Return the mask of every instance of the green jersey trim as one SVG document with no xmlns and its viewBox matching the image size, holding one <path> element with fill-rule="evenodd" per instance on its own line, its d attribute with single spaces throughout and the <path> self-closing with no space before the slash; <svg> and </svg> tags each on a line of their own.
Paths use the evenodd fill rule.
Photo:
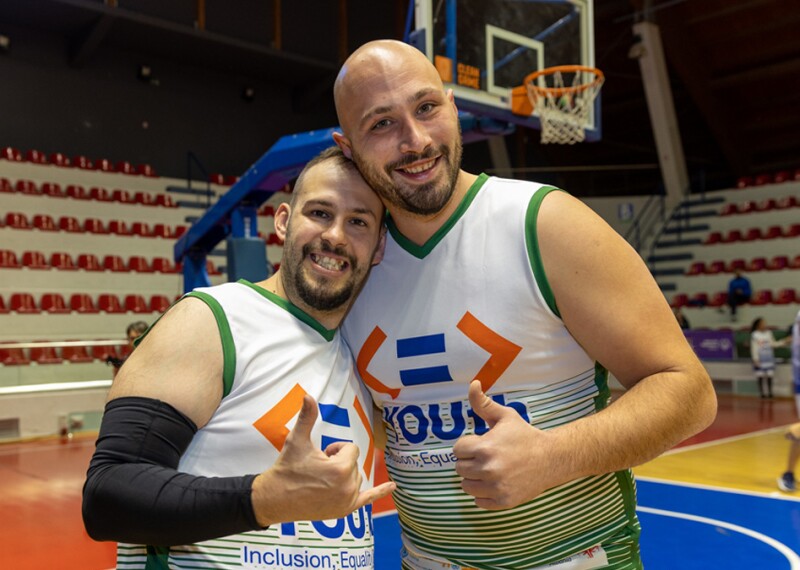
<svg viewBox="0 0 800 570">
<path fill-rule="evenodd" d="M 237 283 L 247 286 L 267 299 L 288 312 L 318 332 L 325 340 L 329 342 L 333 340 L 336 334 L 336 329 L 327 329 L 315 319 L 287 300 L 263 288 L 244 279 L 239 279 Z"/>
<path fill-rule="evenodd" d="M 230 393 L 233 384 L 236 366 L 236 350 L 229 324 L 227 318 L 223 309 L 217 300 L 212 296 L 204 292 L 197 291 L 193 291 L 186 294 L 186 297 L 194 297 L 204 302 L 211 310 L 216 320 L 222 342 L 223 356 L 223 392 L 222 397 L 226 396 Z"/>
<path fill-rule="evenodd" d="M 528 251 L 530 263 L 540 290 L 546 301 L 548 306 L 556 316 L 561 317 L 556 302 L 554 295 L 547 279 L 542 260 L 538 242 L 537 229 L 537 222 L 538 214 L 542 201 L 553 190 L 563 191 L 555 187 L 549 186 L 544 186 L 537 191 L 532 198 L 528 206 L 525 223 L 526 247 Z"/>
<path fill-rule="evenodd" d="M 487 174 L 481 173 L 468 190 L 458 207 L 449 218 L 428 240 L 425 244 L 421 245 L 416 244 L 401 234 L 391 217 L 387 217 L 387 225 L 390 233 L 399 246 L 410 254 L 419 259 L 425 258 L 446 235 L 464 214 L 477 195 L 480 189 L 489 178 Z"/>
<path fill-rule="evenodd" d="M 162 547 L 146 546 L 147 554 L 146 564 L 143 570 L 169 570 L 169 565 L 168 561 L 169 555 L 169 547 Z"/>
</svg>

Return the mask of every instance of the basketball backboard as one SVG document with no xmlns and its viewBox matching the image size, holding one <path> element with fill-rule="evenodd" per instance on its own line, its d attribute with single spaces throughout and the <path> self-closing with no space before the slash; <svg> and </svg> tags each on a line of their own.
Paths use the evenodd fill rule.
<svg viewBox="0 0 800 570">
<path fill-rule="evenodd" d="M 538 114 L 520 115 L 512 112 L 512 89 L 523 85 L 524 78 L 536 70 L 563 65 L 594 67 L 593 0 L 415 0 L 415 28 L 407 40 L 424 52 L 437 68 L 447 88 L 453 89 L 460 110 L 539 129 Z M 600 139 L 599 96 L 585 124 L 586 140 Z"/>
</svg>

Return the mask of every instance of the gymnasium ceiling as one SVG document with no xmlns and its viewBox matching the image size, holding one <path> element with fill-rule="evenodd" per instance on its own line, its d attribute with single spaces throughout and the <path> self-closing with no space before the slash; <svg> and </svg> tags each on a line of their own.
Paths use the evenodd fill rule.
<svg viewBox="0 0 800 570">
<path fill-rule="evenodd" d="M 800 168 L 800 6 L 796 0 L 595 0 L 595 64 L 606 73 L 602 113 L 603 141 L 569 148 L 538 145 L 538 132 L 520 131 L 507 137 L 512 165 L 549 165 L 560 169 L 559 182 L 579 195 L 648 194 L 658 191 L 658 161 L 638 64 L 628 53 L 636 42 L 631 29 L 635 22 L 646 18 L 659 26 L 666 56 L 682 144 L 695 191 L 705 182 L 707 188 L 729 187 L 740 176 Z M 341 57 L 359 44 L 378 37 L 402 37 L 408 0 L 104 0 L 1 0 L 0 5 L 0 34 L 4 25 L 44 30 L 64 37 L 68 63 L 79 68 L 107 45 L 154 54 L 184 63 L 274 79 L 293 88 L 299 113 L 306 106 L 327 106 L 333 114 L 329 90 Z M 206 22 L 194 24 L 199 5 L 205 6 Z M 574 166 L 585 167 L 591 175 L 570 172 Z"/>
</svg>

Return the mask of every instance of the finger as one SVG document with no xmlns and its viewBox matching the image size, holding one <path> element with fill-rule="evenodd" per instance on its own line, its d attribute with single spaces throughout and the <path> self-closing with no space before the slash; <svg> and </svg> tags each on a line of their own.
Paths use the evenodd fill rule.
<svg viewBox="0 0 800 570">
<path fill-rule="evenodd" d="M 359 508 L 389 495 L 397 488 L 394 482 L 388 482 L 364 491 L 360 493 L 357 499 L 355 507 L 353 510 L 357 510 Z"/>
<path fill-rule="evenodd" d="M 289 437 L 297 441 L 307 441 L 310 443 L 312 430 L 318 416 L 318 410 L 316 402 L 312 396 L 306 394 L 303 398 L 302 405 L 298 417 Z"/>
<path fill-rule="evenodd" d="M 453 447 L 453 452 L 457 460 L 473 459 L 476 455 L 476 450 L 479 444 L 481 443 L 480 436 L 474 435 L 464 435 L 457 440 Z"/>
<path fill-rule="evenodd" d="M 509 411 L 514 412 L 508 408 L 499 404 L 487 396 L 483 391 L 480 381 L 476 379 L 471 382 L 469 389 L 469 399 L 470 405 L 474 412 L 480 417 L 485 420 L 490 428 L 507 415 Z"/>
<path fill-rule="evenodd" d="M 325 450 L 325 454 L 329 457 L 334 457 L 340 460 L 353 463 L 357 461 L 360 453 L 359 449 L 355 444 L 348 442 L 333 442 Z"/>
</svg>

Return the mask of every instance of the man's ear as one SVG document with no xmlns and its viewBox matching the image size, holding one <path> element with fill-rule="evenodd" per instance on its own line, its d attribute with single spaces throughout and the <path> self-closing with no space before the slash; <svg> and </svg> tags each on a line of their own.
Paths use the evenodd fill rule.
<svg viewBox="0 0 800 570">
<path fill-rule="evenodd" d="M 285 243 L 285 240 L 287 233 L 289 218 L 291 214 L 291 206 L 285 202 L 279 205 L 275 212 L 274 223 L 275 232 L 278 236 L 281 242 Z"/>
<path fill-rule="evenodd" d="M 349 139 L 341 133 L 335 132 L 332 135 L 335 142 L 340 148 L 345 156 L 352 161 L 352 150 L 351 145 Z"/>
<path fill-rule="evenodd" d="M 385 224 L 381 230 L 380 238 L 373 257 L 371 265 L 375 265 L 379 264 L 382 260 L 384 256 L 386 243 L 386 234 L 387 230 Z"/>
</svg>

